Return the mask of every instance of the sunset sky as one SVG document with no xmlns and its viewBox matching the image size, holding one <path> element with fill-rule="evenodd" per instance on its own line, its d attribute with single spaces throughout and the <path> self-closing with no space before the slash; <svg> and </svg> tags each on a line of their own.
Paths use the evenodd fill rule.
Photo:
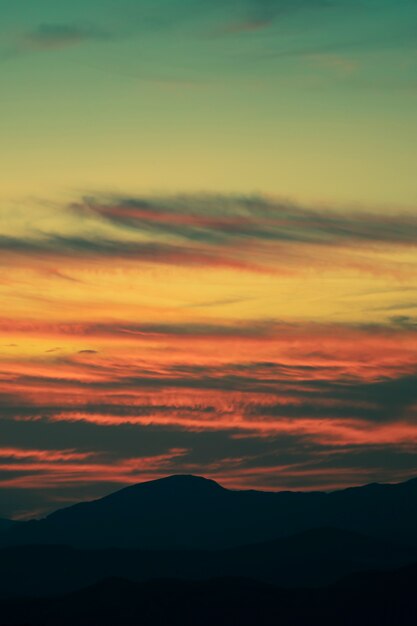
<svg viewBox="0 0 417 626">
<path fill-rule="evenodd" d="M 229 487 L 271 489 L 331 489 L 375 481 L 399 481 L 417 475 L 417 1 L 408 0 L 21 0 L 0 0 L 1 141 L 0 169 L 0 517 L 34 517 L 82 499 L 91 499 L 132 483 L 176 473 L 204 474 Z"/>
</svg>

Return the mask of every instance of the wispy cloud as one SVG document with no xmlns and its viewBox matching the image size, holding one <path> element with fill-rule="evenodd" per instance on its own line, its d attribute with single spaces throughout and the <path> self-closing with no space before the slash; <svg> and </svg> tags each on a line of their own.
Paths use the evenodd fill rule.
<svg viewBox="0 0 417 626">
<path fill-rule="evenodd" d="M 75 46 L 92 41 L 99 41 L 108 38 L 108 34 L 91 24 L 78 23 L 41 23 L 34 29 L 26 32 L 21 39 L 21 47 L 42 51 L 53 50 Z"/>
<path fill-rule="evenodd" d="M 327 263 L 326 258 L 336 248 L 340 253 L 332 262 L 372 272 L 395 272 L 395 266 L 372 254 L 379 249 L 408 249 L 417 244 L 417 218 L 414 212 L 386 213 L 305 207 L 260 196 L 247 197 L 242 196 L 198 195 L 194 196 L 150 197 L 119 197 L 89 198 L 73 203 L 64 210 L 67 219 L 72 217 L 74 234 L 32 231 L 22 237 L 0 236 L 0 257 L 6 255 L 9 263 L 11 254 L 44 262 L 50 259 L 60 259 L 70 265 L 82 260 L 102 259 L 200 267 L 219 267 L 257 272 L 284 272 Z M 84 224 L 88 221 L 90 225 L 77 233 L 77 221 L 82 214 Z"/>
<path fill-rule="evenodd" d="M 8 362 L 0 371 L 0 405 L 3 418 L 28 420 L 42 418 L 53 420 L 86 421 L 109 426 L 126 423 L 142 425 L 156 424 L 191 430 L 240 430 L 264 435 L 302 430 L 316 436 L 331 437 L 332 425 L 337 429 L 340 444 L 344 429 L 357 431 L 357 439 L 372 441 L 376 434 L 367 432 L 366 424 L 379 424 L 385 434 L 389 424 L 398 425 L 397 434 L 401 441 L 413 431 L 417 404 L 417 334 L 396 329 L 353 329 L 348 326 L 314 328 L 301 326 L 285 331 L 285 327 L 272 327 L 268 336 L 251 336 L 250 355 L 259 354 L 258 358 L 239 362 L 226 357 L 212 361 L 207 354 L 201 363 L 201 337 L 190 327 L 187 338 L 184 331 L 168 345 L 189 340 L 186 361 L 161 360 L 158 356 L 141 360 L 126 356 L 140 345 L 142 354 L 146 354 L 142 335 L 130 336 L 129 350 L 124 355 L 74 354 L 70 356 L 50 356 L 49 361 L 32 359 Z M 228 338 L 212 335 L 210 341 L 223 342 L 226 356 L 237 338 L 231 331 Z M 320 353 L 313 349 L 318 343 L 321 347 Z M 147 340 L 155 342 L 156 337 L 152 334 Z M 161 336 L 158 341 L 167 342 L 167 337 Z M 271 357 L 279 351 L 280 359 Z M 299 346 L 295 353 L 294 344 Z"/>
<path fill-rule="evenodd" d="M 98 495 L 117 486 L 176 472 L 203 473 L 231 486 L 330 488 L 375 478 L 405 478 L 414 471 L 417 446 L 417 335 L 414 317 L 400 310 L 407 297 L 413 303 L 417 225 L 416 213 L 341 209 L 302 205 L 265 196 L 210 194 L 152 196 L 109 195 L 81 198 L 64 206 L 40 207 L 41 219 L 28 221 L 9 213 L 6 234 L 0 237 L 0 267 L 5 279 L 1 286 L 5 295 L 0 328 L 3 351 L 0 362 L 0 503 L 4 487 L 15 499 L 14 511 L 50 510 L 61 496 L 76 501 L 81 494 Z M 342 317 L 323 315 L 322 307 L 334 299 L 341 283 Z M 295 279 L 295 305 L 285 301 Z M 316 319 L 305 303 L 318 299 Z M 360 317 L 349 316 L 351 305 L 358 306 Z"/>
<path fill-rule="evenodd" d="M 238 12 L 242 14 L 227 22 L 218 31 L 219 34 L 228 35 L 242 34 L 264 30 L 274 25 L 276 21 L 300 12 L 315 12 L 336 7 L 342 3 L 335 0 L 247 0 L 237 4 Z M 233 8 L 236 10 L 236 3 Z"/>
<path fill-rule="evenodd" d="M 412 213 L 394 213 L 390 215 L 356 211 L 333 211 L 328 209 L 303 207 L 262 197 L 224 196 L 182 196 L 162 199 L 126 197 L 101 199 L 89 199 L 72 205 L 72 210 L 90 212 L 116 224 L 140 231 L 178 236 L 189 241 L 202 242 L 211 245 L 227 245 L 237 239 L 246 240 L 277 241 L 325 245 L 344 243 L 386 243 L 412 245 L 417 244 L 417 217 Z"/>
<path fill-rule="evenodd" d="M 32 461 L 59 462 L 66 461 L 70 462 L 77 461 L 83 461 L 91 457 L 95 456 L 95 453 L 81 453 L 74 450 L 54 450 L 42 449 L 44 450 L 21 448 L 10 448 L 0 447 L 0 464 L 4 463 L 8 460 L 23 461 Z"/>
<path fill-rule="evenodd" d="M 49 510 L 56 507 L 63 495 L 70 501 L 101 494 L 123 485 L 178 472 L 191 472 L 209 475 L 232 487 L 289 488 L 331 488 L 379 479 L 405 478 L 416 471 L 417 339 L 415 332 L 401 327 L 367 328 L 270 325 L 269 332 L 255 328 L 245 336 L 222 337 L 226 331 L 206 328 L 188 328 L 157 325 L 142 329 L 149 332 L 148 340 L 155 343 L 154 331 L 167 333 L 158 337 L 161 342 L 177 332 L 180 343 L 189 338 L 187 357 L 182 361 L 145 356 L 143 335 L 130 335 L 129 349 L 121 354 L 119 344 L 108 343 L 104 355 L 92 351 L 63 356 L 11 359 L 0 367 L 0 488 L 0 510 L 7 511 Z M 233 345 L 252 340 L 249 359 L 240 362 L 233 359 Z M 205 347 L 213 342 L 219 354 L 215 359 L 199 346 L 200 333 L 207 334 Z M 32 328 L 32 333 L 48 331 L 46 322 L 43 329 Z M 32 497 L 35 504 L 27 509 Z M 33 489 L 41 492 L 34 498 Z"/>
</svg>

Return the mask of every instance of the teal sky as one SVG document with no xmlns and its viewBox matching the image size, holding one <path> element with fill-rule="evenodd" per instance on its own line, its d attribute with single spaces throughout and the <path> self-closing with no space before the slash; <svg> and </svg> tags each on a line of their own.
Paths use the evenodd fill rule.
<svg viewBox="0 0 417 626">
<path fill-rule="evenodd" d="M 262 192 L 301 200 L 372 206 L 411 206 L 416 197 L 415 168 L 417 133 L 416 28 L 417 2 L 409 0 L 386 1 L 358 0 L 259 0 L 223 1 L 183 0 L 125 1 L 95 0 L 64 2 L 22 0 L 17 3 L 1 1 L 2 148 L 0 160 L 3 182 L 3 196 L 9 200 L 31 195 L 47 197 L 87 190 L 107 190 L 173 193 L 179 191 Z"/>
</svg>

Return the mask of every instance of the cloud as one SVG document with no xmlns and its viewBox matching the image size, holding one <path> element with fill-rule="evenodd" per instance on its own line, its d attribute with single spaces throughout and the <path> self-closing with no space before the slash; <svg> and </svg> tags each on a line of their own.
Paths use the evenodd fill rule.
<svg viewBox="0 0 417 626">
<path fill-rule="evenodd" d="M 334 211 L 326 209 L 303 207 L 262 197 L 200 195 L 202 196 L 181 196 L 169 198 L 154 198 L 118 197 L 101 200 L 92 198 L 71 205 L 73 210 L 95 214 L 112 223 L 137 231 L 174 236 L 193 242 L 199 242 L 215 246 L 227 245 L 237 240 L 251 240 L 324 245 L 358 243 L 386 243 L 408 245 L 415 245 L 417 241 L 417 217 L 412 213 L 386 215 L 356 211 Z"/>
<path fill-rule="evenodd" d="M 151 322 L 138 323 L 128 322 L 76 322 L 60 323 L 0 318 L 0 333 L 21 333 L 29 335 L 67 336 L 90 337 L 118 337 L 130 340 L 150 338 L 152 340 L 159 337 L 179 337 L 183 341 L 188 337 L 193 341 L 200 339 L 205 339 L 218 341 L 238 338 L 243 339 L 271 339 L 276 333 L 291 330 L 291 325 L 268 320 L 263 320 L 247 322 L 220 323 L 184 322 L 173 323 Z M 90 349 L 78 351 L 80 353 L 97 353 Z"/>
<path fill-rule="evenodd" d="M 139 358 L 134 342 L 125 353 L 93 354 L 86 360 L 77 352 L 64 356 L 52 355 L 7 362 L 0 369 L 0 514 L 28 516 L 52 510 L 62 504 L 97 497 L 124 485 L 173 473 L 191 472 L 210 476 L 230 487 L 329 489 L 375 480 L 403 480 L 417 471 L 417 360 L 415 331 L 401 326 L 299 325 L 270 323 L 257 326 L 241 325 L 240 334 L 233 334 L 233 327 L 167 324 L 143 325 L 143 335 L 129 334 L 133 340 L 178 338 L 180 342 L 190 339 L 185 361 L 165 361 L 144 359 L 142 342 Z M 195 346 L 199 336 L 218 347 L 216 334 L 225 344 L 215 362 Z M 244 341 L 254 342 L 247 361 L 235 361 L 229 347 Z M 66 329 L 73 334 L 84 327 L 75 323 Z"/>
<path fill-rule="evenodd" d="M 53 462 L 58 461 L 83 461 L 95 455 L 95 453 L 81 453 L 74 450 L 44 450 L 21 448 L 10 448 L 0 447 L 0 465 L 4 465 L 4 460 L 15 460 L 20 461 L 24 460 Z"/>
<path fill-rule="evenodd" d="M 41 23 L 34 29 L 25 33 L 22 39 L 23 46 L 35 50 L 43 51 L 52 50 L 75 46 L 88 42 L 106 39 L 109 36 L 91 24 L 61 23 Z"/>
<path fill-rule="evenodd" d="M 396 315 L 389 318 L 392 324 L 393 324 L 406 329 L 417 329 L 417 317 L 414 317 L 406 315 Z M 393 305 L 389 307 L 385 307 L 384 311 L 385 310 L 390 310 L 413 309 L 417 309 L 417 302 L 408 302 L 410 303 Z"/>
<path fill-rule="evenodd" d="M 290 333 L 281 343 L 281 359 L 275 361 L 223 362 L 194 364 L 192 351 L 184 363 L 140 361 L 131 358 L 81 359 L 74 355 L 38 368 L 33 361 L 23 362 L 0 373 L 0 415 L 11 420 L 87 421 L 104 426 L 114 426 L 120 424 L 161 425 L 188 430 L 227 430 L 231 428 L 260 435 L 299 431 L 324 436 L 333 430 L 339 442 L 343 442 L 343 432 L 362 441 L 385 437 L 388 431 L 393 442 L 396 428 L 399 440 L 413 431 L 417 408 L 417 372 L 416 339 L 410 336 L 386 338 L 386 330 L 367 338 L 366 332 L 354 333 L 341 326 L 334 333 L 343 337 L 322 346 L 322 354 L 310 353 L 307 344 L 296 355 L 292 350 L 285 356 L 285 344 L 290 348 L 297 339 L 297 333 Z M 324 334 L 310 336 L 309 344 L 327 340 Z M 271 334 L 266 343 L 278 346 L 279 334 Z M 308 339 L 298 333 L 298 343 L 307 343 Z M 403 344 L 409 344 L 409 353 L 403 350 Z M 375 431 L 375 424 L 382 430 L 378 436 Z"/>
<path fill-rule="evenodd" d="M 358 60 L 354 57 L 348 59 L 344 56 L 347 51 L 352 55 L 361 52 L 370 52 L 374 50 L 391 50 L 396 48 L 415 47 L 415 31 L 409 28 L 402 19 L 403 10 L 409 12 L 410 2 L 399 2 L 398 19 L 393 19 L 389 6 L 377 7 L 375 3 L 367 0 L 274 0 L 248 0 L 232 5 L 233 15 L 224 17 L 222 25 L 214 32 L 219 36 L 249 37 L 264 34 L 261 47 L 250 49 L 246 48 L 247 60 L 262 62 L 275 59 L 304 58 L 311 66 L 312 62 L 324 69 L 332 70 L 346 76 L 354 72 L 358 66 Z M 412 88 L 411 84 L 400 83 L 387 85 L 387 82 L 373 80 L 371 87 Z M 365 29 L 357 29 L 351 22 L 353 15 L 357 24 L 362 23 Z M 366 83 L 356 80 L 354 85 L 364 87 Z M 413 21 L 408 14 L 408 21 Z M 370 86 L 368 78 L 366 86 Z M 327 26 L 322 26 L 321 21 Z"/>
<path fill-rule="evenodd" d="M 400 443 L 396 440 L 385 443 L 379 441 L 363 444 L 346 444 L 337 447 L 319 439 L 313 441 L 300 430 L 257 439 L 249 433 L 243 438 L 232 428 L 219 432 L 198 431 L 192 432 L 161 426 L 122 425 L 102 427 L 92 423 L 83 422 L 73 423 L 40 421 L 20 423 L 12 422 L 6 430 L 0 419 L 0 431 L 7 446 L 13 446 L 17 456 L 5 462 L 0 458 L 0 505 L 0 514 L 4 516 L 31 517 L 83 499 L 96 498 L 128 484 L 181 472 L 204 474 L 229 487 L 276 489 L 294 488 L 313 489 L 328 489 L 376 480 L 402 480 L 416 472 L 416 445 Z M 94 449 L 97 453 L 89 458 L 61 461 L 48 458 L 53 447 L 59 449 L 61 441 L 79 450 Z M 36 460 L 25 456 L 24 441 L 32 441 L 39 456 Z M 19 446 L 13 445 L 18 440 Z"/>
<path fill-rule="evenodd" d="M 327 264 L 331 248 L 340 250 L 337 258 L 332 255 L 332 263 L 370 273 L 402 273 L 394 262 L 387 263 L 380 257 L 377 262 L 372 256 L 373 250 L 384 245 L 393 248 L 414 246 L 417 240 L 417 218 L 413 213 L 381 214 L 363 211 L 333 210 L 317 207 L 305 207 L 264 197 L 199 195 L 164 198 L 146 198 L 124 197 L 103 199 L 89 199 L 72 207 L 76 212 L 84 210 L 90 215 L 96 215 L 106 222 L 127 232 L 159 241 L 166 239 L 188 253 L 190 265 L 193 258 L 192 250 L 197 246 L 201 254 L 194 262 L 213 266 L 211 255 L 215 255 L 219 266 L 245 270 L 279 272 L 283 274 L 307 267 L 319 267 Z M 178 263 L 188 263 L 184 254 L 177 254 Z"/>
<path fill-rule="evenodd" d="M 252 33 L 256 33 L 264 30 L 272 26 L 274 20 L 268 19 L 252 19 L 248 18 L 243 20 L 233 21 L 226 24 L 220 28 L 216 29 L 216 35 L 236 35 Z"/>
<path fill-rule="evenodd" d="M 313 12 L 336 7 L 344 4 L 339 0 L 249 0 L 249 9 L 259 20 L 268 21 L 294 13 L 301 11 Z"/>
<path fill-rule="evenodd" d="M 70 236 L 51 234 L 42 238 L 20 239 L 0 235 L 0 254 L 9 252 L 28 258 L 33 258 L 42 264 L 49 259 L 62 259 L 74 265 L 77 260 L 92 261 L 96 259 L 107 260 L 117 259 L 127 262 L 141 262 L 149 264 L 218 267 L 240 270 L 259 271 L 267 271 L 255 262 L 249 263 L 239 255 L 230 254 L 225 249 L 221 255 L 212 247 L 204 248 L 176 243 L 165 243 L 157 241 L 128 241 L 122 236 L 113 239 L 94 236 Z"/>
<path fill-rule="evenodd" d="M 34 230 L 23 237 L 4 235 L 0 237 L 0 261 L 9 264 L 25 258 L 49 272 L 53 261 L 71 266 L 86 262 L 117 260 L 126 264 L 137 263 L 232 269 L 230 270 L 287 274 L 305 268 L 328 266 L 331 254 L 331 263 L 375 274 L 403 274 L 412 268 L 411 256 L 408 264 L 398 264 L 375 254 L 384 247 L 389 250 L 411 248 L 417 244 L 417 216 L 411 212 L 383 213 L 354 210 L 332 210 L 327 208 L 303 206 L 262 196 L 201 195 L 153 197 L 114 196 L 85 198 L 73 203 L 61 211 L 62 218 L 72 221 L 72 234 Z"/>
<path fill-rule="evenodd" d="M 358 68 L 358 60 L 356 59 L 349 58 L 345 56 L 333 54 L 324 54 L 316 53 L 307 57 L 312 65 L 321 69 L 330 70 L 342 75 L 349 75 L 355 72 Z"/>
<path fill-rule="evenodd" d="M 180 471 L 209 475 L 228 486 L 331 488 L 374 479 L 404 479 L 417 469 L 417 330 L 412 310 L 399 308 L 399 301 L 414 300 L 416 213 L 359 210 L 306 206 L 265 196 L 210 194 L 152 196 L 107 194 L 81 198 L 66 206 L 41 207 L 39 220 L 35 208 L 10 215 L 5 234 L 0 237 L 0 265 L 7 280 L 0 329 L 4 355 L 0 358 L 0 513 L 26 515 L 83 498 L 96 497 L 125 484 Z M 378 282 L 355 271 L 392 272 L 397 261 L 399 281 L 390 274 Z M 313 316 L 308 304 L 320 301 Z M 371 313 L 379 303 L 381 312 L 374 318 Z"/>
<path fill-rule="evenodd" d="M 249 33 L 263 30 L 269 28 L 279 21 L 298 13 L 310 13 L 321 12 L 326 10 L 344 7 L 346 3 L 342 0 L 247 0 L 237 4 L 238 11 L 242 16 L 226 22 L 224 26 L 218 29 L 218 34 L 223 35 L 233 35 Z M 234 3 L 232 8 L 236 11 L 236 3 Z"/>
</svg>

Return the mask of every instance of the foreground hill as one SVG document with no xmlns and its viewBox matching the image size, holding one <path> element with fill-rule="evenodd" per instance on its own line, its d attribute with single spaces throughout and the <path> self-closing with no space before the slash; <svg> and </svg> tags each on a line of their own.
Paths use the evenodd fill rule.
<svg viewBox="0 0 417 626">
<path fill-rule="evenodd" d="M 5 626 L 68 626 L 115 626 L 214 626 L 317 626 L 415 626 L 417 611 L 417 564 L 404 569 L 391 572 L 362 574 L 359 579 L 352 577 L 335 586 L 322 589 L 299 589 L 287 590 L 240 579 L 220 579 L 202 582 L 158 581 L 135 583 L 120 579 L 110 579 L 72 594 L 41 599 L 14 599 L 0 602 L 0 625 Z"/>
<path fill-rule="evenodd" d="M 78 547 L 113 547 L 154 549 L 211 548 L 223 548 L 270 540 L 315 528 L 332 527 L 363 533 L 372 536 L 417 545 L 417 479 L 394 485 L 375 484 L 329 493 L 235 491 L 225 489 L 213 481 L 193 476 L 174 476 L 131 486 L 96 501 L 81 503 L 58 511 L 41 520 L 24 523 L 0 535 L 0 545 L 39 544 L 63 544 Z"/>
<path fill-rule="evenodd" d="M 138 582 L 153 579 L 163 578 L 195 580 L 222 577 L 245 577 L 286 587 L 327 585 L 348 574 L 370 569 L 381 570 L 400 566 L 417 560 L 417 548 L 412 548 L 368 537 L 355 533 L 333 529 L 317 529 L 287 538 L 242 547 L 211 551 L 193 550 L 181 550 L 159 551 L 131 549 L 79 549 L 62 546 L 19 546 L 0 549 L 0 588 L 3 594 L 30 594 L 41 595 L 74 590 L 96 583 L 104 578 L 114 577 L 125 578 Z"/>
<path fill-rule="evenodd" d="M 0 533 L 9 530 L 13 527 L 18 525 L 18 522 L 17 522 L 3 518 L 0 518 Z"/>
</svg>

